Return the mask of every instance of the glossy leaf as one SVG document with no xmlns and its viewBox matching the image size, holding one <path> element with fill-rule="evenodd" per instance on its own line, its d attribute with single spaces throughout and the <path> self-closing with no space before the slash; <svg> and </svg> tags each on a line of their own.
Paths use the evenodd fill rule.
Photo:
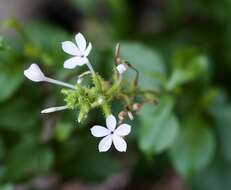
<svg viewBox="0 0 231 190">
<path fill-rule="evenodd" d="M 154 49 L 151 49 L 141 44 L 137 43 L 123 43 L 121 46 L 121 58 L 122 58 L 128 61 L 139 71 L 140 77 L 139 84 L 142 89 L 155 88 L 159 88 L 165 80 L 166 74 L 166 70 L 162 56 Z M 131 78 L 135 76 L 135 72 L 131 70 L 129 72 L 124 75 L 131 80 Z"/>
<path fill-rule="evenodd" d="M 177 119 L 172 112 L 173 102 L 173 100 L 169 97 L 165 97 L 160 100 L 160 104 L 158 105 L 145 105 L 140 114 L 140 121 L 139 140 L 139 144 L 142 151 L 149 153 L 159 153 L 169 148 L 174 142 L 178 134 L 179 126 Z"/>
<path fill-rule="evenodd" d="M 8 159 L 6 163 L 6 173 L 5 177 L 6 177 L 10 180 L 18 180 L 32 175 L 45 174 L 47 173 L 53 164 L 54 160 L 54 156 L 51 150 L 47 147 L 43 147 L 33 143 L 29 142 L 23 142 L 18 144 L 10 153 Z"/>
<path fill-rule="evenodd" d="M 54 131 L 54 135 L 56 139 L 62 142 L 63 141 L 67 140 L 74 128 L 73 124 L 70 122 L 59 122 L 55 128 Z"/>
<path fill-rule="evenodd" d="M 25 99 L 19 98 L 20 99 L 16 99 L 2 106 L 0 110 L 1 119 L 0 120 L 0 128 L 4 128 L 13 131 L 22 131 L 31 127 L 35 124 L 36 121 L 38 121 L 38 112 L 36 113 L 31 107 L 29 103 Z M 23 107 L 24 111 L 21 111 Z"/>
<path fill-rule="evenodd" d="M 229 102 L 228 102 L 227 98 L 221 95 L 219 97 L 218 95 L 216 102 L 211 108 L 211 112 L 215 120 L 215 122 L 217 129 L 219 137 L 220 145 L 221 146 L 220 149 L 222 154 L 226 160 L 231 161 L 231 148 L 230 150 L 231 142 L 231 119 L 230 115 L 231 111 L 231 103 Z"/>
<path fill-rule="evenodd" d="M 6 43 L 3 37 L 1 35 L 0 37 L 0 51 L 3 51 L 9 49 L 9 47 Z"/>
<path fill-rule="evenodd" d="M 199 172 L 206 167 L 213 156 L 215 147 L 215 139 L 213 134 L 211 130 L 209 129 L 207 124 L 199 117 L 195 116 L 195 117 L 191 118 L 185 122 L 182 122 L 182 128 L 176 142 L 172 147 L 170 151 L 170 157 L 172 161 L 174 166 L 183 176 L 187 177 L 191 177 L 195 172 Z"/>
<path fill-rule="evenodd" d="M 173 70 L 170 76 L 170 78 L 168 82 L 166 87 L 168 90 L 172 90 L 176 87 L 191 81 L 195 79 L 208 69 L 208 58 L 202 54 L 197 53 L 194 49 L 189 49 L 191 48 L 187 49 L 177 50 L 172 59 L 172 64 Z"/>
<path fill-rule="evenodd" d="M 23 80 L 23 76 L 21 72 L 17 69 L 8 70 L 0 69 L 0 89 L 1 87 L 0 94 L 0 102 L 4 101 L 12 96 L 19 87 Z"/>
</svg>

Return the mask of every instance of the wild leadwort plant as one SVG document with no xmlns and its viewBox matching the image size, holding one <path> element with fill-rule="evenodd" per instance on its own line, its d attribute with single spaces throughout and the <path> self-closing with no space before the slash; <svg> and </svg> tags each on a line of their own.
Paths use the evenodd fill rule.
<svg viewBox="0 0 231 190">
<path fill-rule="evenodd" d="M 63 51 L 73 56 L 64 62 L 64 68 L 73 69 L 78 66 L 88 65 L 87 66 L 89 70 L 79 75 L 75 85 L 70 84 L 47 77 L 46 77 L 37 64 L 33 63 L 29 68 L 24 71 L 24 75 L 29 79 L 35 82 L 47 82 L 66 87 L 60 91 L 64 96 L 65 105 L 45 109 L 40 112 L 43 113 L 49 113 L 69 109 L 79 109 L 78 122 L 82 122 L 87 116 L 90 110 L 98 107 L 101 108 L 106 118 L 106 122 L 107 128 L 97 125 L 92 127 L 91 130 L 92 135 L 96 137 L 104 137 L 100 142 L 98 147 L 100 152 L 106 152 L 111 146 L 112 142 L 117 150 L 121 152 L 126 151 L 127 145 L 122 137 L 128 135 L 131 129 L 131 126 L 127 124 L 121 124 L 127 115 L 133 121 L 133 114 L 139 111 L 145 102 L 155 102 L 155 94 L 151 91 L 141 91 L 138 87 L 138 71 L 128 62 L 120 58 L 120 45 L 117 44 L 115 52 L 115 65 L 112 81 L 105 81 L 99 74 L 95 72 L 88 58 L 92 48 L 91 42 L 87 45 L 85 37 L 80 33 L 75 36 L 76 44 L 70 41 L 66 41 L 62 43 L 62 47 Z M 118 115 L 120 126 L 116 129 L 116 120 L 111 111 L 110 102 L 115 99 L 120 100 L 124 106 L 123 110 Z M 123 81 L 123 76 L 129 67 L 136 72 L 135 78 L 131 81 L 129 85 Z M 92 81 L 92 86 L 86 86 L 82 85 L 82 81 L 87 75 L 91 75 Z"/>
</svg>

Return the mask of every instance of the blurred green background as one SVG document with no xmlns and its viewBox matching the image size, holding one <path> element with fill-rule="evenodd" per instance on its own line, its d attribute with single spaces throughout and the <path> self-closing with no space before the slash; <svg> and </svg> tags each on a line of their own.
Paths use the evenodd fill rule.
<svg viewBox="0 0 231 190">
<path fill-rule="evenodd" d="M 230 99 L 231 77 L 231 0 L 225 0 L 98 0 L 32 0 L 0 0 L 0 11 L 1 30 L 0 37 L 0 190 L 118 190 L 122 189 L 135 190 L 222 190 L 231 188 L 231 103 Z M 99 111 L 92 112 L 86 121 L 80 125 L 77 121 L 77 112 L 67 111 L 42 116 L 40 112 L 43 108 L 64 103 L 59 87 L 41 83 L 32 83 L 23 76 L 23 70 L 34 62 L 38 63 L 47 75 L 62 80 L 72 78 L 87 68 L 68 70 L 63 69 L 63 62 L 67 57 L 61 48 L 61 41 L 72 40 L 77 32 L 81 32 L 94 44 L 90 59 L 94 68 L 107 79 L 111 77 L 115 44 L 121 42 L 121 57 L 125 58 L 140 71 L 140 88 L 158 90 L 158 105 L 145 105 L 132 123 L 132 132 L 126 139 L 129 147 L 126 153 L 118 153 L 112 149 L 106 153 L 99 153 L 97 148 L 98 140 L 91 136 L 89 128 L 95 124 L 105 124 L 105 120 Z M 113 110 L 120 110 L 115 101 Z"/>
</svg>

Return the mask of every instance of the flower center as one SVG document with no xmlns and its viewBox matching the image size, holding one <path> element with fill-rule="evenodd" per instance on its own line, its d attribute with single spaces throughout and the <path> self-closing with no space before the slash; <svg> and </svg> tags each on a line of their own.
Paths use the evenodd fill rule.
<svg viewBox="0 0 231 190">
<path fill-rule="evenodd" d="M 83 55 L 79 56 L 82 58 L 85 56 Z"/>
<path fill-rule="evenodd" d="M 110 134 L 114 134 L 114 131 L 111 131 Z"/>
</svg>

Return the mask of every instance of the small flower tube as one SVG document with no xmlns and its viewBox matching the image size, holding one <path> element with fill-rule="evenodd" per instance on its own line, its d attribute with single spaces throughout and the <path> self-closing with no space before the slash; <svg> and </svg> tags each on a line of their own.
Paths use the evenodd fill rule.
<svg viewBox="0 0 231 190">
<path fill-rule="evenodd" d="M 46 77 L 37 64 L 33 63 L 34 64 L 31 64 L 29 68 L 25 70 L 24 71 L 24 75 L 29 79 L 34 82 L 47 82 L 63 86 L 73 89 L 76 89 L 75 86 L 64 82 L 60 81 L 47 77 Z"/>
<path fill-rule="evenodd" d="M 61 111 L 69 108 L 66 106 L 60 106 L 58 107 L 53 107 L 47 108 L 41 111 L 41 113 L 50 113 L 58 111 Z"/>
</svg>

